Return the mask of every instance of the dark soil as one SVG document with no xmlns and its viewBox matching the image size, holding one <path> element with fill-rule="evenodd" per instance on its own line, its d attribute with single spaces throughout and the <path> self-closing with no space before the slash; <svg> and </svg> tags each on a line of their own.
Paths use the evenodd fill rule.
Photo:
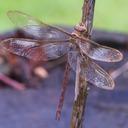
<svg viewBox="0 0 128 128">
<path fill-rule="evenodd" d="M 27 127 L 34 128 L 68 128 L 70 124 L 71 111 L 72 107 L 73 100 L 74 94 L 74 74 L 72 71 L 71 78 L 69 84 L 68 90 L 66 96 L 62 113 L 62 116 L 60 121 L 56 121 L 55 118 L 55 114 L 58 101 L 60 93 L 61 84 L 63 77 L 64 68 L 62 67 L 58 67 L 54 69 L 52 69 L 49 73 L 49 77 L 45 80 L 43 80 L 42 85 L 40 88 L 36 89 L 28 89 L 22 92 L 11 89 L 1 89 L 0 92 L 0 128 L 29 128 Z M 122 75 L 116 81 L 116 87 L 114 91 L 105 91 L 97 88 L 91 85 L 90 86 L 85 116 L 85 121 L 84 123 L 86 128 L 127 128 L 128 126 L 128 86 L 127 88 L 128 79 Z M 105 64 L 101 67 L 107 67 L 107 69 L 112 69 L 116 68 L 124 62 L 122 62 L 117 64 L 118 66 L 114 64 Z M 123 61 L 126 61 L 126 57 L 125 60 Z"/>
<path fill-rule="evenodd" d="M 62 116 L 60 121 L 56 121 L 55 118 L 56 109 L 59 99 L 62 80 L 63 79 L 64 67 L 62 64 L 61 66 L 57 65 L 59 66 L 54 68 L 49 71 L 49 77 L 46 79 L 41 81 L 41 85 L 37 88 L 32 88 L 34 89 L 29 88 L 24 91 L 19 91 L 9 88 L 1 88 L 0 93 L 0 128 L 57 128 L 69 128 L 72 108 L 74 95 L 74 79 L 75 75 L 72 71 L 71 75 L 68 88 L 65 99 L 64 106 L 62 112 Z M 85 128 L 128 128 L 128 75 L 128 71 L 125 71 L 116 81 L 116 88 L 112 91 L 105 91 L 98 88 L 92 85 L 89 85 L 90 88 L 87 103 L 85 116 L 85 120 L 84 122 Z M 98 63 L 108 71 L 114 70 L 119 67 L 128 60 L 128 57 L 126 56 L 127 52 L 123 51 L 125 54 L 124 60 L 122 62 L 109 64 L 107 63 Z"/>
</svg>

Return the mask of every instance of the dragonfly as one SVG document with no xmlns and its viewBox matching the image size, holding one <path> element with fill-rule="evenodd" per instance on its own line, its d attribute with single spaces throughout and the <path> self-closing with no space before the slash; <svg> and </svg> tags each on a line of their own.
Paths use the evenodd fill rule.
<svg viewBox="0 0 128 128">
<path fill-rule="evenodd" d="M 113 80 L 110 75 L 99 66 L 93 61 L 112 62 L 117 62 L 122 60 L 123 56 L 121 52 L 115 49 L 105 46 L 103 46 L 97 43 L 92 40 L 82 36 L 84 34 L 82 33 L 86 31 L 86 26 L 83 24 L 79 24 L 75 26 L 73 32 L 71 33 L 68 32 L 59 27 L 52 26 L 45 23 L 25 13 L 18 11 L 9 11 L 7 14 L 11 21 L 25 33 L 31 37 L 33 37 L 29 39 L 21 38 L 9 38 L 4 40 L 0 42 L 0 47 L 7 51 L 17 55 L 25 57 L 31 59 L 35 61 L 49 61 L 56 60 L 61 57 L 66 56 L 68 64 L 74 72 L 75 71 L 78 75 L 78 71 L 81 77 L 90 83 L 98 87 L 104 89 L 111 90 L 113 89 L 115 85 Z M 69 70 L 69 68 L 66 69 Z"/>
</svg>

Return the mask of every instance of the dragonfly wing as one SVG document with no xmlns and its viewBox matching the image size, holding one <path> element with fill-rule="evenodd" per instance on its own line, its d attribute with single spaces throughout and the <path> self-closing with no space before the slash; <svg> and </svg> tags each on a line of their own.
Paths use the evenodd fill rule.
<svg viewBox="0 0 128 128">
<path fill-rule="evenodd" d="M 76 68 L 77 70 L 77 66 L 80 67 L 80 76 L 85 79 L 85 80 L 98 87 L 104 89 L 111 90 L 113 89 L 115 85 L 114 82 L 109 74 L 105 71 L 99 66 L 93 62 L 87 57 L 83 58 L 76 52 L 69 52 L 68 60 L 70 65 L 75 72 L 77 71 Z M 79 63 L 76 62 L 78 62 L 78 61 L 79 59 Z M 79 64 L 79 66 L 77 65 Z"/>
<path fill-rule="evenodd" d="M 5 40 L 4 40 L 0 43 L 0 47 L 5 49 L 5 50 L 17 55 L 21 56 L 37 61 L 47 61 L 59 58 L 60 57 L 67 53 L 68 49 L 68 43 L 66 42 L 57 43 L 55 42 L 50 43 L 50 42 L 43 45 L 40 45 L 40 41 L 39 43 L 38 40 L 27 39 L 17 38 L 10 38 Z M 45 43 L 44 41 L 43 43 Z"/>
<path fill-rule="evenodd" d="M 51 60 L 57 59 L 62 56 L 66 54 L 67 54 L 67 53 L 69 50 L 69 43 L 65 42 L 59 44 L 57 43 L 51 43 L 43 45 L 42 46 L 42 50 L 43 48 L 46 57 L 48 61 Z"/>
<path fill-rule="evenodd" d="M 76 68 L 76 72 L 75 85 L 75 101 L 76 101 L 79 94 L 80 86 L 80 71 L 81 71 L 79 62 L 79 58 L 77 56 Z"/>
<path fill-rule="evenodd" d="M 22 30 L 24 30 L 22 31 L 30 36 L 34 37 L 36 39 L 52 40 L 54 39 L 55 40 L 62 39 L 60 40 L 65 39 L 66 39 L 70 37 L 70 34 L 59 28 L 54 27 L 46 24 L 29 15 L 19 11 L 9 11 L 8 14 L 8 16 L 13 23 Z"/>
<path fill-rule="evenodd" d="M 88 40 L 86 41 L 80 42 L 79 45 L 83 53 L 84 53 L 89 57 L 92 59 L 100 61 L 109 62 L 117 62 L 121 60 L 122 60 L 123 56 L 121 52 L 115 49 L 105 46 L 100 45 L 94 42 L 95 41 Z"/>
<path fill-rule="evenodd" d="M 68 53 L 68 62 L 72 69 L 76 72 L 77 70 L 77 64 L 79 60 L 78 61 L 79 53 L 76 51 L 71 51 L 69 52 Z"/>
</svg>

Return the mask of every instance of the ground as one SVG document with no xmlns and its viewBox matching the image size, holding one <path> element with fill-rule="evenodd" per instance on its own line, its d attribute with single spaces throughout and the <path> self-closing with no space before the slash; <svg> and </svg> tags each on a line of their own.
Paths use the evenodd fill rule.
<svg viewBox="0 0 128 128">
<path fill-rule="evenodd" d="M 74 94 L 74 75 L 73 71 L 71 74 L 71 78 L 69 82 L 69 85 L 68 90 L 66 94 L 61 120 L 56 122 L 55 118 L 55 114 L 58 101 L 59 98 L 62 79 L 63 77 L 64 67 L 59 66 L 54 69 L 52 69 L 49 73 L 49 77 L 45 80 L 43 80 L 42 85 L 43 86 L 37 89 L 29 89 L 22 92 L 17 91 L 10 89 L 4 89 L 0 90 L 0 127 L 3 128 L 29 128 L 27 127 L 34 128 L 68 128 L 70 124 L 71 111 L 72 107 L 73 100 Z M 128 126 L 128 107 L 127 109 L 128 104 L 127 100 L 128 94 L 126 89 L 127 87 L 127 78 L 124 78 L 122 74 L 122 76 L 116 80 L 116 87 L 114 91 L 104 91 L 95 87 L 91 85 L 89 86 L 90 88 L 87 103 L 84 124 L 86 128 L 127 128 Z M 113 69 L 118 67 L 114 64 L 110 64 L 109 67 L 108 64 L 102 64 L 103 67 L 107 67 L 106 69 Z M 123 62 L 119 63 L 118 62 L 118 66 L 122 64 Z"/>
</svg>

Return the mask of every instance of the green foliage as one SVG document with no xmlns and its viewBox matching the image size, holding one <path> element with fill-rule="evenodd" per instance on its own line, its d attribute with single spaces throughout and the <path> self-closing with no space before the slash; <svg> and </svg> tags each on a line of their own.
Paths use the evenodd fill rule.
<svg viewBox="0 0 128 128">
<path fill-rule="evenodd" d="M 25 12 L 42 20 L 47 23 L 53 24 L 72 25 L 72 26 L 79 22 L 80 21 L 81 13 L 81 9 L 83 0 L 1 0 L 0 5 L 0 31 L 7 30 L 13 28 L 14 26 L 9 20 L 6 15 L 6 12 L 9 10 L 19 10 Z M 128 31 L 128 19 L 127 15 L 128 9 L 128 0 L 96 0 L 95 13 L 94 26 L 98 28 L 111 30 L 120 31 Z"/>
</svg>

